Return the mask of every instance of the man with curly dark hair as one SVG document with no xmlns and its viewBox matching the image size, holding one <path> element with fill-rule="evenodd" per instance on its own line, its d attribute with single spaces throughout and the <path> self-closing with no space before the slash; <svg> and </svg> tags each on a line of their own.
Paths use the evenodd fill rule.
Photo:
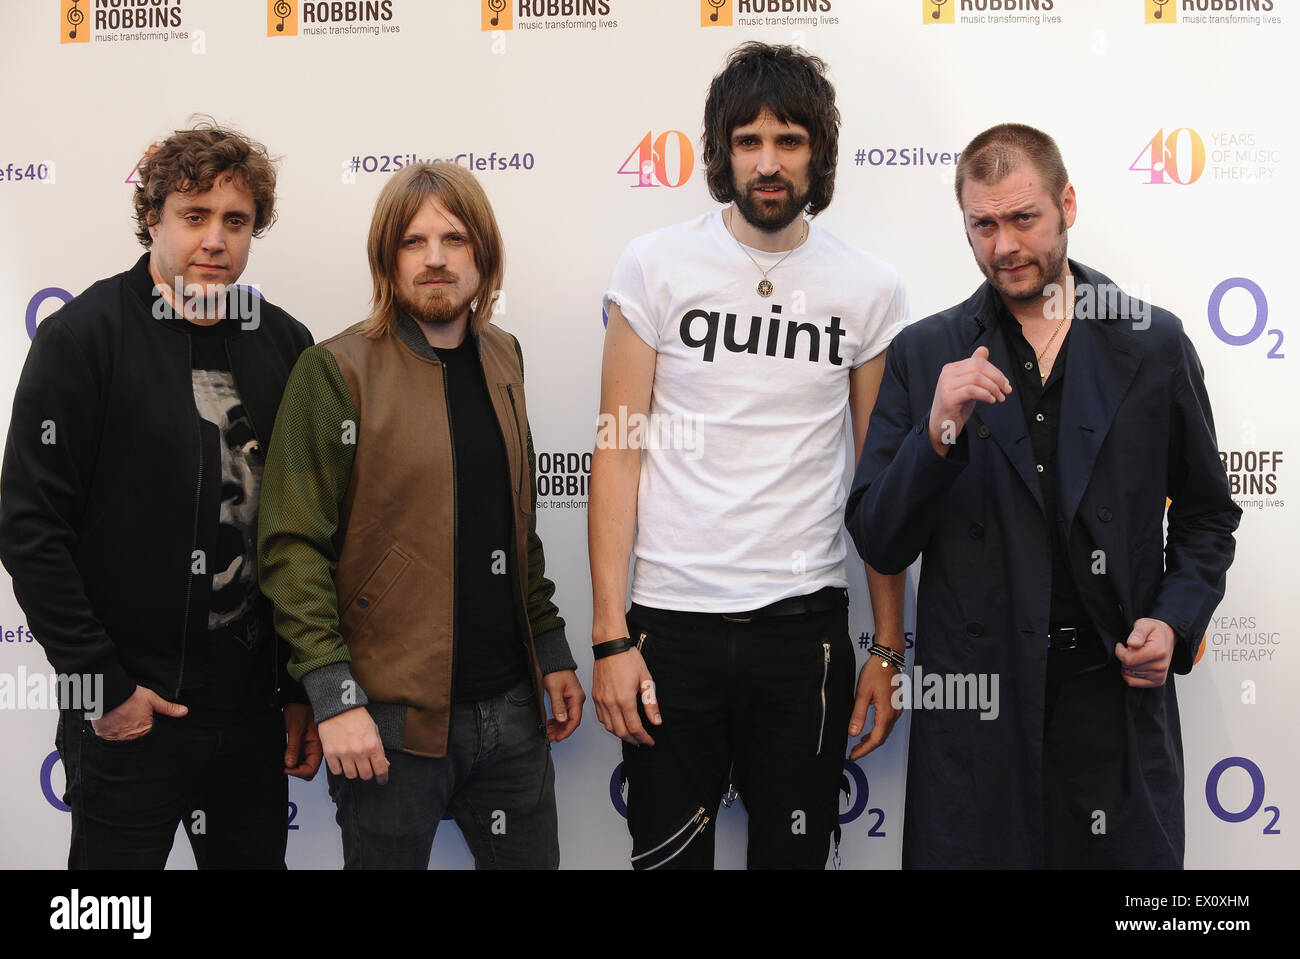
<svg viewBox="0 0 1300 959">
<path fill-rule="evenodd" d="M 0 483 L 0 555 L 36 638 L 59 675 L 82 677 L 82 702 L 62 702 L 56 742 L 65 770 L 71 818 L 70 868 L 163 868 L 179 823 L 185 827 L 199 868 L 283 868 L 287 833 L 287 774 L 311 779 L 322 755 L 303 690 L 290 682 L 256 572 L 256 530 L 261 471 L 283 387 L 296 358 L 313 340 L 305 327 L 249 289 L 235 286 L 247 263 L 251 242 L 274 221 L 276 170 L 263 145 L 206 121 L 168 137 L 142 161 L 134 201 L 140 242 L 147 250 L 130 270 L 94 284 L 37 327 L 16 392 Z"/>
<path fill-rule="evenodd" d="M 727 207 L 633 240 L 616 266 L 608 293 L 600 421 L 591 477 L 589 536 L 593 589 L 594 699 L 599 720 L 623 740 L 633 865 L 638 868 L 707 868 L 713 864 L 713 823 L 723 792 L 740 793 L 749 816 L 748 867 L 823 868 L 836 826 L 847 737 L 864 734 L 851 759 L 882 744 L 897 716 L 889 682 L 904 648 L 901 576 L 882 577 L 867 569 L 878 645 L 854 684 L 856 657 L 848 632 L 843 506 L 847 492 L 847 422 L 861 450 L 890 340 L 907 321 L 906 295 L 894 268 L 810 222 L 832 201 L 840 118 L 824 61 L 795 48 L 752 42 L 735 49 L 711 85 L 705 107 L 703 156 L 711 195 Z M 630 553 L 636 556 L 629 611 L 624 607 Z"/>
</svg>

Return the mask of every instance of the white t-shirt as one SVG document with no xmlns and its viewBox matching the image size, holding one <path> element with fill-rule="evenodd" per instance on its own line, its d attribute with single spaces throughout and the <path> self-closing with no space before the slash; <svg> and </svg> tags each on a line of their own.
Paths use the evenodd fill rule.
<svg viewBox="0 0 1300 959">
<path fill-rule="evenodd" d="M 648 421 L 602 423 L 597 443 L 620 440 L 640 427 L 645 438 L 639 486 L 632 601 L 653 608 L 709 612 L 744 611 L 830 586 L 846 587 L 843 515 L 850 479 L 851 443 L 847 441 L 849 373 L 882 352 L 908 321 L 906 294 L 894 268 L 810 222 L 808 239 L 767 275 L 775 290 L 767 299 L 755 291 L 762 276 L 716 212 L 633 239 L 618 262 L 604 304 L 617 303 L 636 334 L 658 352 Z M 766 270 L 784 255 L 748 250 Z"/>
</svg>

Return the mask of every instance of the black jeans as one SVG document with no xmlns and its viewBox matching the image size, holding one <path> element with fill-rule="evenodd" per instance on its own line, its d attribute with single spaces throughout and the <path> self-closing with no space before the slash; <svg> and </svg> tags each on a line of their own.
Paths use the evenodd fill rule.
<svg viewBox="0 0 1300 959">
<path fill-rule="evenodd" d="M 183 825 L 199 869 L 232 868 L 285 869 L 288 817 L 288 786 L 284 768 L 285 731 L 281 712 L 270 709 L 220 728 L 188 725 L 186 719 L 155 715 L 153 728 L 139 739 L 117 742 L 100 739 L 80 712 L 62 712 L 55 740 L 67 777 L 64 800 L 71 810 L 70 869 L 161 869 L 166 865 L 178 824 Z"/>
<path fill-rule="evenodd" d="M 623 745 L 629 827 L 633 840 L 634 868 L 713 868 L 714 830 L 720 799 L 730 784 L 741 795 L 748 815 L 747 868 L 824 868 L 838 816 L 838 798 L 854 692 L 855 656 L 847 628 L 847 601 L 828 611 L 744 622 L 727 621 L 721 615 L 658 610 L 633 605 L 627 618 L 653 679 L 663 724 L 654 727 L 641 715 L 655 746 Z"/>
</svg>

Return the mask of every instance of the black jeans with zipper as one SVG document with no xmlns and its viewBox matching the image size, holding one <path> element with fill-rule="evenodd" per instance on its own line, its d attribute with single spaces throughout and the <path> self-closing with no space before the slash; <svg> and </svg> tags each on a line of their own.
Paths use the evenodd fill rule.
<svg viewBox="0 0 1300 959">
<path fill-rule="evenodd" d="M 836 824 L 854 690 L 855 654 L 848 633 L 846 599 L 827 611 L 738 622 L 719 614 L 658 610 L 633 604 L 628 614 L 628 625 L 652 676 L 663 725 L 650 725 L 641 704 L 642 720 L 656 744 L 652 746 L 623 745 L 629 827 L 633 840 L 632 863 L 635 868 L 712 869 L 715 827 L 721 798 L 734 786 L 748 815 L 747 868 L 824 869 Z"/>
</svg>

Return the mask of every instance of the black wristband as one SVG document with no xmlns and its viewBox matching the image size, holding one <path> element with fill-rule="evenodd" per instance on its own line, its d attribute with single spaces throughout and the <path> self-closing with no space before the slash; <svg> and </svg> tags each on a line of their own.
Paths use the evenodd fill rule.
<svg viewBox="0 0 1300 959">
<path fill-rule="evenodd" d="M 597 644 L 593 648 L 593 659 L 600 659 L 620 653 L 635 647 L 636 643 L 629 637 L 625 636 Z"/>
<path fill-rule="evenodd" d="M 879 657 L 883 662 L 893 666 L 900 671 L 905 671 L 905 656 L 893 649 L 873 642 L 868 651 L 868 656 L 874 655 Z"/>
</svg>

